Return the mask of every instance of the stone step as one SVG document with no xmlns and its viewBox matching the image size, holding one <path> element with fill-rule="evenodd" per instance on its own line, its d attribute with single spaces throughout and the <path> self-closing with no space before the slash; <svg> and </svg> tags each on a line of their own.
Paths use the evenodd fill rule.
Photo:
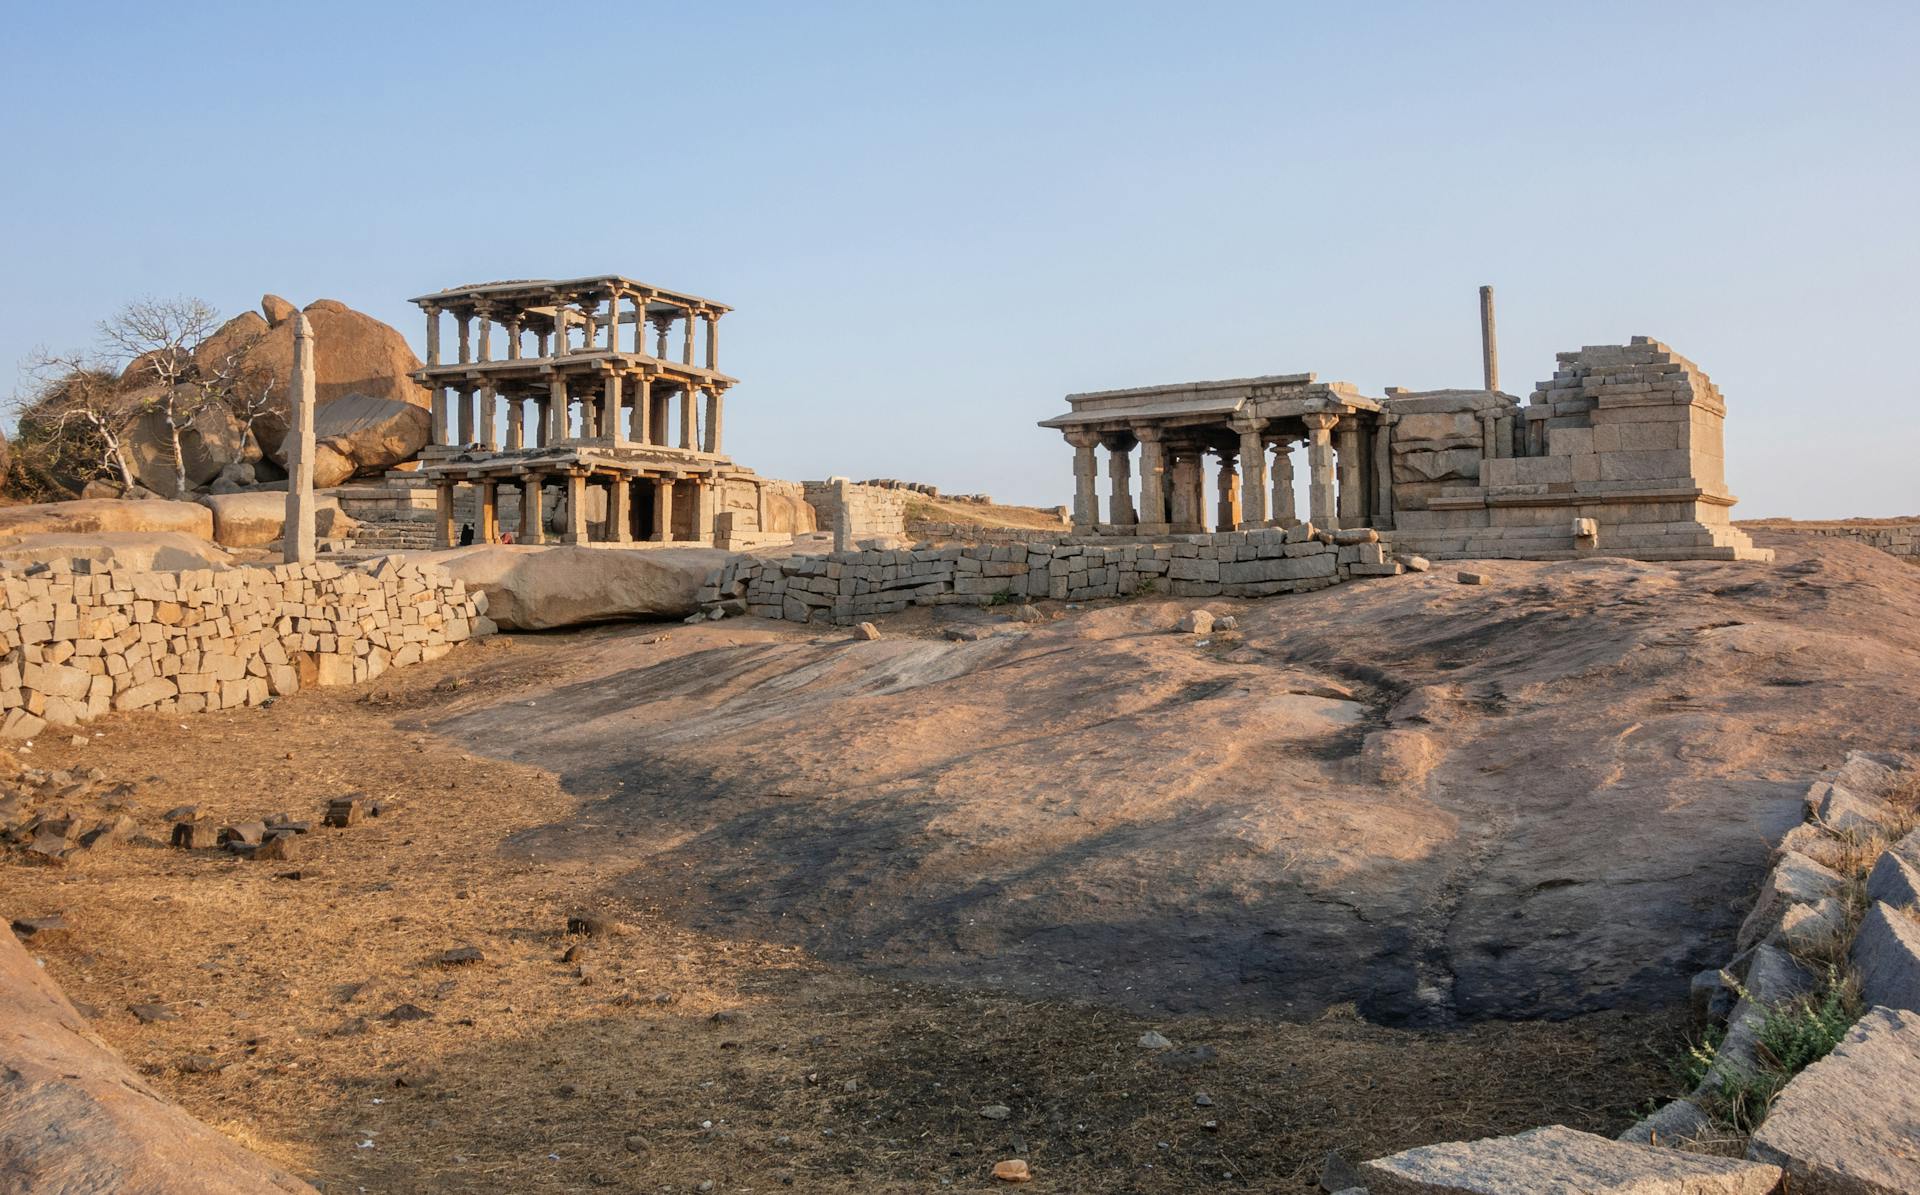
<svg viewBox="0 0 1920 1195">
<path fill-rule="evenodd" d="M 1370 1195 L 1542 1195 L 1549 1192 L 1585 1195 L 1769 1195 L 1777 1189 L 1782 1173 L 1774 1164 L 1689 1154 L 1655 1147 L 1625 1143 L 1555 1125 L 1511 1136 L 1420 1147 L 1361 1165 L 1360 1171 Z"/>
</svg>

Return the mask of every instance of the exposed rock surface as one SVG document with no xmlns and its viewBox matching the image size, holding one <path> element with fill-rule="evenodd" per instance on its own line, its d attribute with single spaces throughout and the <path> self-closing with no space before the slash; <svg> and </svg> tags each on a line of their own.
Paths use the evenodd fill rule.
<svg viewBox="0 0 1920 1195">
<path fill-rule="evenodd" d="M 1793 1195 L 1868 1195 L 1920 1191 L 1920 1151 L 1914 1147 L 1920 1134 L 1920 1013 L 1875 1007 L 1854 1026 L 1834 1052 L 1804 1070 L 1777 1096 L 1751 1142 L 1749 1156 L 1782 1167 Z"/>
<path fill-rule="evenodd" d="M 1920 925 L 1908 914 L 1884 903 L 1875 903 L 1862 921 L 1852 946 L 1851 960 L 1860 977 L 1862 995 L 1867 1002 L 1898 1009 L 1920 1011 Z"/>
<path fill-rule="evenodd" d="M 1743 922 L 1737 942 L 1739 948 L 1744 949 L 1760 941 L 1777 928 L 1789 909 L 1797 905 L 1808 905 L 1839 894 L 1845 885 L 1840 875 L 1812 859 L 1789 851 L 1782 857 L 1768 876 L 1747 918 Z"/>
<path fill-rule="evenodd" d="M 57 986 L 10 933 L 0 932 L 0 1188 L 24 1192 L 137 1192 L 141 1195 L 252 1195 L 262 1192 L 313 1193 L 312 1189 L 193 1118 L 140 1078 L 94 1033 Z"/>
<path fill-rule="evenodd" d="M 403 399 L 350 393 L 318 406 L 315 419 L 315 485 L 320 488 L 338 485 L 356 475 L 378 473 L 413 456 L 428 441 L 431 414 L 427 408 Z M 283 442 L 275 453 L 275 460 L 285 461 L 287 445 Z"/>
<path fill-rule="evenodd" d="M 88 534 L 98 532 L 174 532 L 211 540 L 213 536 L 212 512 L 197 503 L 160 500 L 81 499 L 73 501 L 0 508 L 0 543 L 12 542 L 26 536 L 50 534 Z"/>
<path fill-rule="evenodd" d="M 939 641 L 963 616 L 947 606 L 882 619 L 875 643 L 745 618 L 710 624 L 669 652 L 644 632 L 597 637 L 556 661 L 570 681 L 464 710 L 443 725 L 476 749 L 555 769 L 569 786 L 617 794 L 590 809 L 598 830 L 558 823 L 519 840 L 526 855 L 627 860 L 623 897 L 647 901 L 692 924 L 806 947 L 890 973 L 974 981 L 985 957 L 1022 989 L 1168 1009 L 1234 1009 L 1303 1017 L 1351 999 L 1370 1017 L 1421 1022 L 1679 1004 L 1695 972 L 1723 965 L 1777 840 L 1803 817 L 1807 778 L 1837 765 L 1848 744 L 1899 742 L 1920 699 L 1920 596 L 1907 565 L 1862 546 L 1827 542 L 1810 558 L 1779 536 L 1780 563 L 1655 565 L 1610 560 L 1502 565 L 1500 587 L 1468 590 L 1444 572 L 1412 575 L 1231 607 L 1244 641 L 1224 651 L 1166 631 L 1199 602 L 1140 600 L 999 629 L 978 643 Z M 1359 762 L 1367 732 L 1404 721 L 1448 747 L 1423 786 L 1388 789 L 1365 780 Z"/>
<path fill-rule="evenodd" d="M 598 548 L 575 545 L 480 545 L 419 554 L 418 559 L 431 562 L 468 587 L 488 594 L 488 615 L 504 630 L 535 630 L 622 620 L 680 618 L 695 610 L 695 595 L 708 574 L 733 556 L 725 551 L 697 547 L 625 549 Z"/>
<path fill-rule="evenodd" d="M 1360 1171 L 1371 1195 L 1542 1195 L 1543 1191 L 1585 1195 L 1772 1195 L 1781 1174 L 1775 1165 L 1697 1155 L 1616 1141 L 1554 1125 L 1508 1137 L 1425 1146 L 1362 1164 Z"/>
<path fill-rule="evenodd" d="M 0 546 L 0 562 L 16 567 L 59 560 L 83 559 L 141 570 L 179 571 L 183 569 L 226 568 L 232 558 L 222 548 L 199 536 L 167 531 L 153 532 L 119 531 L 86 534 L 60 533 L 23 536 Z"/>
</svg>

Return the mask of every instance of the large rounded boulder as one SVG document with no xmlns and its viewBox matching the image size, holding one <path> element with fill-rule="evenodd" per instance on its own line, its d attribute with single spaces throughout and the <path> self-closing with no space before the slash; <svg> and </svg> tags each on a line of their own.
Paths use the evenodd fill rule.
<svg viewBox="0 0 1920 1195">
<path fill-rule="evenodd" d="M 694 612 L 698 590 L 709 575 L 736 554 L 709 548 L 600 548 L 575 545 L 480 545 L 421 554 L 421 558 L 488 597 L 487 615 L 505 630 L 537 630 L 614 621 L 680 618 Z"/>
<path fill-rule="evenodd" d="M 61 533 L 23 536 L 0 545 L 0 563 L 16 568 L 59 560 L 83 559 L 138 571 L 174 571 L 227 568 L 231 558 L 222 548 L 199 537 L 177 532 L 125 532 Z"/>
<path fill-rule="evenodd" d="M 283 490 L 256 491 L 207 495 L 199 501 L 213 513 L 213 540 L 220 545 L 229 548 L 262 546 L 283 539 L 288 494 Z M 353 524 L 341 509 L 337 498 L 322 495 L 316 500 L 316 533 L 323 538 L 340 538 Z"/>
</svg>

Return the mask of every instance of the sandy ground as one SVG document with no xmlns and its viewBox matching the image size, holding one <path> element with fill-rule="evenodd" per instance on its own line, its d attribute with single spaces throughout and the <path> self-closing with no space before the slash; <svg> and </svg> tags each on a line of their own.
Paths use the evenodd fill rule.
<svg viewBox="0 0 1920 1195">
<path fill-rule="evenodd" d="M 129 1060 L 199 1116 L 334 1191 L 839 1190 L 985 1190 L 994 1160 L 1029 1158 L 1040 1190 L 1185 1191 L 1197 1184 L 1307 1192 L 1327 1149 L 1353 1156 L 1555 1122 L 1613 1132 L 1666 1086 L 1688 966 L 1721 950 L 1804 776 L 1854 746 L 1910 748 L 1919 620 L 1900 565 L 1865 548 L 1785 539 L 1779 565 L 1492 565 L 1493 587 L 1454 586 L 1450 571 L 1241 606 L 1243 636 L 1202 645 L 1163 632 L 1181 604 L 1148 602 L 1081 612 L 974 644 L 947 644 L 930 619 L 903 619 L 877 644 L 771 624 L 610 628 L 476 646 L 372 684 L 192 719 L 120 716 L 92 726 L 85 747 L 45 739 L 21 760 L 137 780 L 143 830 L 161 836 L 160 811 L 189 802 L 222 819 L 318 811 L 348 789 L 396 800 L 375 822 L 307 835 L 293 863 L 258 863 L 134 842 L 59 868 L 0 863 L 0 907 L 13 917 L 64 911 L 73 928 L 33 950 Z M 1368 784 L 1358 752 L 1367 732 L 1424 725 L 1447 749 L 1418 782 Z M 567 938 L 566 913 L 586 904 L 625 923 L 622 933 Z M 179 1019 L 142 1025 L 128 1006 L 165 1002 Z M 468 944 L 484 961 L 445 966 L 440 952 Z M 1151 1028 L 1173 1040 L 1167 1051 L 1135 1044 Z"/>
</svg>

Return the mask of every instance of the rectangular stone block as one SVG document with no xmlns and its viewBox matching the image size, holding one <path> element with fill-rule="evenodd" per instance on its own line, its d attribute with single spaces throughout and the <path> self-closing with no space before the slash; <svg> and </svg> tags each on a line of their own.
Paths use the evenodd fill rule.
<svg viewBox="0 0 1920 1195">
<path fill-rule="evenodd" d="M 1540 1195 L 1549 1191 L 1592 1195 L 1772 1195 L 1782 1175 L 1778 1165 L 1698 1155 L 1620 1142 L 1555 1125 L 1512 1136 L 1421 1147 L 1363 1164 L 1359 1169 L 1371 1195 Z"/>
</svg>

